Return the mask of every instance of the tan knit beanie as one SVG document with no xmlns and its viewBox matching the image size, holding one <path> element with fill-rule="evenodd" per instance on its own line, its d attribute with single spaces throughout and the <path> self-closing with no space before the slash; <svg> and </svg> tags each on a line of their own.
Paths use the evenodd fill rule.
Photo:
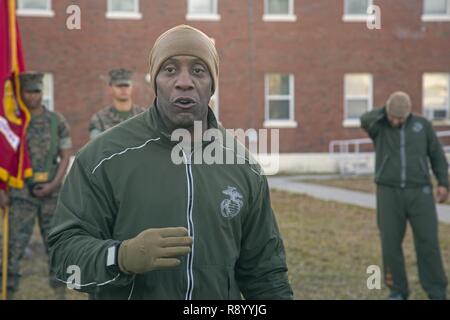
<svg viewBox="0 0 450 320">
<path fill-rule="evenodd" d="M 212 88 L 212 95 L 214 92 L 217 85 L 219 70 L 219 58 L 213 41 L 203 32 L 187 25 L 179 25 L 163 33 L 156 41 L 150 53 L 150 70 L 151 84 L 156 95 L 156 77 L 163 63 L 171 57 L 180 55 L 195 56 L 202 60 L 208 67 L 213 81 Z"/>
<path fill-rule="evenodd" d="M 409 96 L 409 95 L 404 92 L 398 91 L 399 92 L 394 92 L 389 98 L 387 102 L 386 107 L 387 113 L 391 116 L 404 118 L 408 117 L 411 112 L 411 100 Z"/>
</svg>

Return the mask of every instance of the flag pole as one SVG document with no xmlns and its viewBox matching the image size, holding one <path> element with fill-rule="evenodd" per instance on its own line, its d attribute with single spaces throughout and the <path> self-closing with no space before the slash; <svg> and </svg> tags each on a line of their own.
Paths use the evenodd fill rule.
<svg viewBox="0 0 450 320">
<path fill-rule="evenodd" d="M 2 212 L 3 218 L 3 233 L 2 240 L 3 238 L 2 265 L 2 300 L 7 300 L 7 290 L 8 270 L 8 266 L 9 232 L 9 212 L 8 207 L 6 207 L 2 209 L 0 207 L 0 212 Z"/>
<path fill-rule="evenodd" d="M 2 237 L 3 241 L 2 262 L 2 300 L 7 300 L 7 291 L 8 269 L 8 265 L 9 233 L 9 210 L 8 205 L 0 211 L 3 213 L 3 235 Z M 11 64 L 14 73 L 18 70 L 17 43 L 16 32 L 16 0 L 8 1 L 8 11 L 9 21 L 11 52 Z M 19 178 L 21 173 L 19 172 Z"/>
</svg>

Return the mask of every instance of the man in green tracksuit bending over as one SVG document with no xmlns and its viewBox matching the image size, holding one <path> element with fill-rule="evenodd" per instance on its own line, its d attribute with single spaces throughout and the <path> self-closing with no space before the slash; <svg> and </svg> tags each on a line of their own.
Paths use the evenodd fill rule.
<svg viewBox="0 0 450 320">
<path fill-rule="evenodd" d="M 241 148 L 229 148 L 218 138 L 199 142 L 194 136 L 194 151 L 188 148 L 192 143 L 181 144 L 172 140 L 174 131 L 192 133 L 199 123 L 200 130 L 213 129 L 225 136 L 227 132 L 218 124 L 208 104 L 217 86 L 219 67 L 218 55 L 212 40 L 202 32 L 189 26 L 178 26 L 162 34 L 155 43 L 150 55 L 150 75 L 157 100 L 149 110 L 112 128 L 83 148 L 78 154 L 61 192 L 50 237 L 51 263 L 61 280 L 97 299 L 241 299 L 241 293 L 245 299 L 293 299 L 293 293 L 288 281 L 284 247 L 270 203 L 270 196 L 266 178 Z M 245 161 L 239 164 L 196 162 L 196 156 L 213 149 L 227 159 L 242 155 Z"/>
<path fill-rule="evenodd" d="M 424 118 L 411 113 L 411 101 L 407 93 L 397 92 L 389 97 L 385 107 L 368 112 L 361 117 L 361 126 L 369 135 L 375 144 L 376 160 L 375 181 L 377 185 L 377 221 L 380 233 L 383 258 L 385 282 L 391 291 L 390 299 L 407 299 L 409 293 L 402 246 L 407 221 L 411 223 L 417 257 L 420 282 L 430 299 L 446 299 L 447 281 L 443 266 L 438 239 L 438 223 L 429 168 L 429 162 L 437 179 L 436 200 L 443 203 L 448 197 L 448 164 L 442 147 L 430 122 Z"/>
</svg>

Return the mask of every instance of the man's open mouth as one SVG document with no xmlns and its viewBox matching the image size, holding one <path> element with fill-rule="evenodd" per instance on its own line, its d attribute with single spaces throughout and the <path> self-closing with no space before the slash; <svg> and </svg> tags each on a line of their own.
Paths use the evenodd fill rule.
<svg viewBox="0 0 450 320">
<path fill-rule="evenodd" d="M 181 97 L 183 98 L 178 98 L 174 100 L 174 104 L 179 107 L 182 108 L 189 108 L 195 105 L 196 103 L 196 101 L 190 98 L 186 97 Z"/>
</svg>

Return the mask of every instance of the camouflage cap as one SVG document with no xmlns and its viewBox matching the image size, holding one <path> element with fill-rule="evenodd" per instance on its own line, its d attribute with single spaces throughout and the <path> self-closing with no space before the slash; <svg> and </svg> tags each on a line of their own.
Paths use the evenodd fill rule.
<svg viewBox="0 0 450 320">
<path fill-rule="evenodd" d="M 43 90 L 43 82 L 44 74 L 39 72 L 24 72 L 19 75 L 22 91 L 33 92 L 37 91 L 42 92 Z"/>
<path fill-rule="evenodd" d="M 112 85 L 130 85 L 132 84 L 131 75 L 132 77 L 132 72 L 128 70 L 121 68 L 119 69 L 114 69 L 109 72 L 110 78 L 109 84 Z"/>
</svg>

